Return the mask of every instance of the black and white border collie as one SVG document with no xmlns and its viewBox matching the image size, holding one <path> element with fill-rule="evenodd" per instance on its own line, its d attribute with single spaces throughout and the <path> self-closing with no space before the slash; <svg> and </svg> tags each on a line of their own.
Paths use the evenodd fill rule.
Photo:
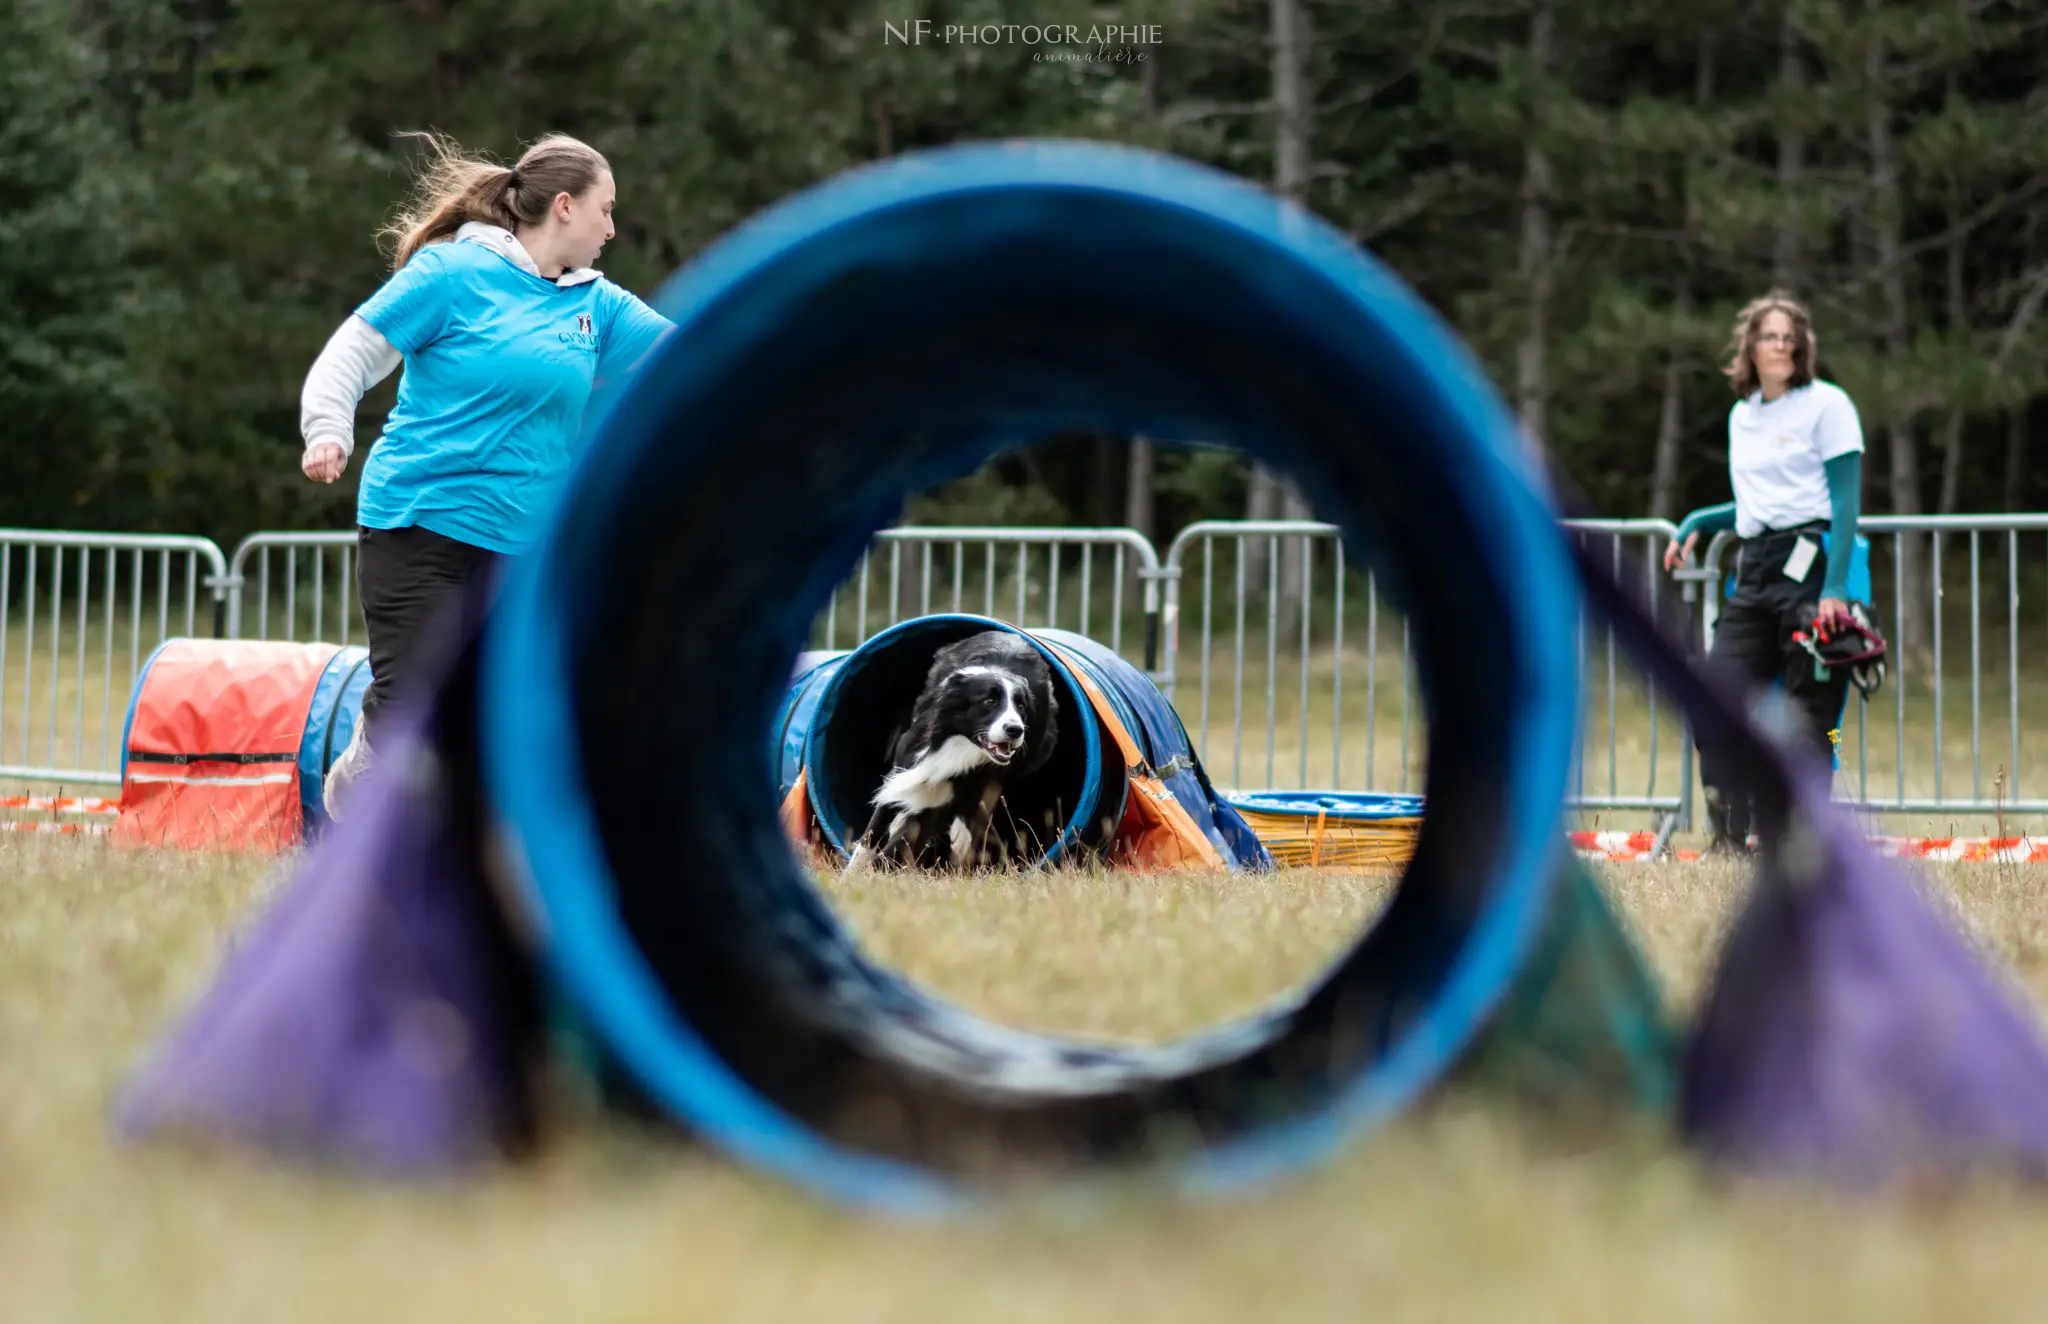
<svg viewBox="0 0 2048 1324">
<path fill-rule="evenodd" d="M 1058 708 L 1049 665 L 1029 640 L 1008 631 L 988 630 L 938 649 L 908 718 L 892 734 L 889 752 L 891 770 L 873 797 L 874 812 L 849 861 L 847 873 L 879 863 L 929 868 L 971 869 L 1022 843 L 995 841 L 990 829 L 1007 783 L 1041 769 L 1054 751 Z"/>
</svg>

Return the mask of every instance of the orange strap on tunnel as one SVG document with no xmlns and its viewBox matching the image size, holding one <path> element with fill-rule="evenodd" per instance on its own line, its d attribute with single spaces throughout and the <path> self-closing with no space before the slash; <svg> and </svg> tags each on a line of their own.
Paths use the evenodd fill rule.
<svg viewBox="0 0 2048 1324">
<path fill-rule="evenodd" d="M 1059 646 L 1039 641 L 1064 662 L 1094 708 L 1103 730 L 1122 752 L 1130 791 L 1111 858 L 1126 867 L 1163 870 L 1192 867 L 1222 868 L 1227 862 L 1160 778 L 1150 769 L 1133 735 L 1123 725 L 1113 707 L 1078 662 Z"/>
<path fill-rule="evenodd" d="M 783 800 L 779 811 L 785 833 L 807 866 L 814 868 L 829 868 L 836 863 L 832 850 L 824 840 L 809 798 L 805 771 L 800 769 L 794 782 Z"/>
</svg>

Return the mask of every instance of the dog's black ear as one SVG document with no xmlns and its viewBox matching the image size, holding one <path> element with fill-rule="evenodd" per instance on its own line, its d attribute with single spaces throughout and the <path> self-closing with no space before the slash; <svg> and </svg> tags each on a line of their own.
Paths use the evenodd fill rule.
<svg viewBox="0 0 2048 1324">
<path fill-rule="evenodd" d="M 1058 736 L 1057 724 L 1060 708 L 1056 693 L 1049 680 L 1033 686 L 1035 705 L 1039 710 L 1027 752 L 1018 770 L 1019 775 L 1029 775 L 1044 766 L 1051 756 L 1057 744 Z"/>
<path fill-rule="evenodd" d="M 942 660 L 935 660 L 921 688 L 905 712 L 904 724 L 927 734 L 938 713 L 947 678 L 953 673 L 954 667 Z"/>
<path fill-rule="evenodd" d="M 885 751 L 890 772 L 909 766 L 914 761 L 917 727 L 907 720 L 896 725 Z"/>
</svg>

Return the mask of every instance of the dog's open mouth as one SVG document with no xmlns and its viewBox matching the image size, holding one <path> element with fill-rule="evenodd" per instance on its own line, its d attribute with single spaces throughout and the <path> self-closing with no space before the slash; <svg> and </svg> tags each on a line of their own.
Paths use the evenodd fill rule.
<svg viewBox="0 0 2048 1324">
<path fill-rule="evenodd" d="M 1017 753 L 1022 741 L 1001 741 L 985 734 L 977 737 L 977 742 L 994 763 L 1000 766 L 1010 763 Z"/>
</svg>

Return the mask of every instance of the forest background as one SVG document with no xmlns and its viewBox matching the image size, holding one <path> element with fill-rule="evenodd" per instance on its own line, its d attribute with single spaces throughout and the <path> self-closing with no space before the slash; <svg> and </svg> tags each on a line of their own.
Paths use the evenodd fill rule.
<svg viewBox="0 0 2048 1324">
<path fill-rule="evenodd" d="M 1821 371 L 1855 396 L 1868 436 L 1866 512 L 2011 510 L 2042 506 L 2047 475 L 2033 461 L 2048 388 L 2048 5 L 1971 0 L 1139 0 L 1124 4 L 856 3 L 827 0 L 393 0 L 313 7 L 298 0 L 11 0 L 0 27 L 0 525 L 194 533 L 228 543 L 257 528 L 348 528 L 358 467 L 332 488 L 299 475 L 298 393 L 305 370 L 335 325 L 389 273 L 375 234 L 404 197 L 419 147 L 404 131 L 433 127 L 506 160 L 550 129 L 580 135 L 607 153 L 619 177 L 619 234 L 602 261 L 608 276 L 645 296 L 720 233 L 775 200 L 844 168 L 922 146 L 1008 134 L 1074 135 L 1149 145 L 1215 164 L 1295 196 L 1387 261 L 1457 328 L 1561 468 L 1605 514 L 1671 516 L 1726 497 L 1723 357 L 1733 310 L 1775 283 L 1811 302 L 1822 333 Z M 911 504 L 914 522 L 1129 523 L 1162 541 L 1192 518 L 1302 515 L 1297 497 L 1226 450 L 1155 449 L 1139 437 L 1073 437 L 1013 455 Z M 1109 24 L 1147 40 L 1081 48 L 941 38 L 945 24 Z M 359 418 L 366 446 L 394 398 L 394 377 L 372 392 Z M 923 43 L 895 39 L 917 17 L 933 24 Z"/>
</svg>

